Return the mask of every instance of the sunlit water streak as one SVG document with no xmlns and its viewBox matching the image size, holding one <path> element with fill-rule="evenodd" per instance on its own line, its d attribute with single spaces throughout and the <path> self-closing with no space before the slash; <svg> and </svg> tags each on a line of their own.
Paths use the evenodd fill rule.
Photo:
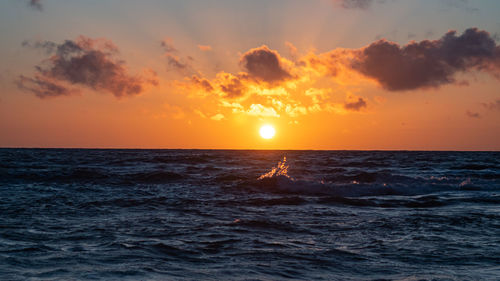
<svg viewBox="0 0 500 281">
<path fill-rule="evenodd" d="M 0 279 L 5 280 L 91 280 L 99 279 L 164 280 L 273 280 L 288 279 L 311 280 L 361 280 L 384 279 L 409 280 L 499 280 L 500 273 L 500 153 L 490 152 L 268 151 L 160 150 L 82 150 L 0 149 Z"/>
</svg>

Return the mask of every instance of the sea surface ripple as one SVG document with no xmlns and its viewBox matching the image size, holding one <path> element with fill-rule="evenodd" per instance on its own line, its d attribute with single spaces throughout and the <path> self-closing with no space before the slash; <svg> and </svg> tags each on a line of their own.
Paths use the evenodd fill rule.
<svg viewBox="0 0 500 281">
<path fill-rule="evenodd" d="M 0 149 L 0 280 L 500 280 L 500 152 L 327 151 L 155 150 L 22 149 Z"/>
</svg>

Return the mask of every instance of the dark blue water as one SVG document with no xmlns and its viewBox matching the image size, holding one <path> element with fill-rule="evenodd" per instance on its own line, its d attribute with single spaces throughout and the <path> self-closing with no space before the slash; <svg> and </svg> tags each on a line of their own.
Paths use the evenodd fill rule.
<svg viewBox="0 0 500 281">
<path fill-rule="evenodd" d="M 262 151 L 160 150 L 116 150 L 0 149 L 0 279 L 5 280 L 249 280 L 500 280 L 500 152 Z"/>
</svg>

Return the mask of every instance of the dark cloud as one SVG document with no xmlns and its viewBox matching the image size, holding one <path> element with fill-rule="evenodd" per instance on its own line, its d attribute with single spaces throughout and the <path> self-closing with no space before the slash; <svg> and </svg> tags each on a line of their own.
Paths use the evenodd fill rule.
<svg viewBox="0 0 500 281">
<path fill-rule="evenodd" d="M 171 39 L 166 39 L 161 42 L 161 46 L 164 50 L 164 54 L 167 61 L 167 69 L 174 71 L 183 75 L 197 73 L 192 66 L 192 62 L 195 60 L 190 56 L 183 58 L 181 58 L 180 53 L 176 47 L 172 44 Z"/>
<path fill-rule="evenodd" d="M 18 88 L 24 90 L 34 93 L 37 97 L 42 98 L 61 96 L 66 96 L 74 94 L 79 92 L 77 90 L 71 89 L 65 86 L 56 80 L 52 81 L 48 77 L 37 75 L 33 78 L 27 77 L 21 75 L 16 81 Z"/>
<path fill-rule="evenodd" d="M 242 97 L 245 93 L 246 89 L 245 83 L 241 81 L 245 79 L 246 78 L 239 76 L 226 75 L 225 80 L 224 82 L 220 84 L 220 88 L 223 93 L 225 93 L 225 98 L 229 98 L 229 99 Z"/>
<path fill-rule="evenodd" d="M 28 3 L 29 6 L 40 11 L 42 10 L 42 5 L 41 0 L 30 0 Z"/>
<path fill-rule="evenodd" d="M 283 81 L 288 79 L 292 77 L 291 75 L 283 66 L 282 60 L 279 54 L 275 50 L 270 50 L 267 46 L 263 45 L 263 46 L 249 50 L 249 51 L 243 54 L 240 63 L 244 69 L 248 72 L 249 76 L 257 80 L 262 81 L 269 83 L 273 83 Z"/>
<path fill-rule="evenodd" d="M 214 89 L 209 80 L 205 78 L 201 78 L 197 76 L 192 76 L 191 81 L 192 84 L 199 88 L 208 93 L 213 91 Z"/>
<path fill-rule="evenodd" d="M 370 7 L 373 1 L 374 0 L 335 0 L 333 1 L 341 7 L 347 9 L 366 9 Z"/>
<path fill-rule="evenodd" d="M 483 106 L 486 108 L 490 110 L 496 110 L 500 111 L 500 99 L 498 99 L 495 101 L 487 103 L 483 103 Z"/>
<path fill-rule="evenodd" d="M 48 55 L 52 54 L 57 48 L 57 44 L 53 42 L 47 41 L 39 41 L 33 42 L 26 40 L 24 41 L 23 41 L 21 45 L 24 47 L 27 47 L 42 50 Z"/>
<path fill-rule="evenodd" d="M 59 45 L 51 42 L 23 43 L 23 45 L 43 49 L 47 52 L 52 52 L 51 56 L 35 67 L 36 71 L 35 78 L 29 78 L 24 76 L 20 76 L 17 83 L 19 88 L 30 91 L 39 97 L 67 95 L 74 92 L 65 90 L 63 84 L 78 85 L 85 86 L 97 91 L 101 91 L 108 92 L 118 97 L 137 95 L 144 91 L 146 85 L 157 85 L 156 73 L 151 73 L 145 76 L 133 76 L 129 75 L 123 61 L 117 60 L 113 56 L 118 53 L 117 47 L 110 41 L 102 39 L 94 40 L 83 36 L 74 41 L 68 40 Z"/>
<path fill-rule="evenodd" d="M 454 75 L 458 72 L 473 70 L 487 71 L 498 77 L 500 62 L 500 49 L 487 31 L 481 31 L 476 28 L 470 28 L 458 37 L 455 31 L 450 31 L 438 40 L 426 40 L 419 42 L 412 42 L 403 46 L 384 40 L 379 40 L 360 50 L 354 51 L 355 57 L 351 62 L 351 67 L 361 73 L 378 81 L 385 89 L 393 91 L 410 90 L 421 88 L 438 87 L 442 85 L 455 82 Z"/>
<path fill-rule="evenodd" d="M 361 109 L 366 108 L 367 104 L 365 100 L 364 99 L 359 97 L 357 101 L 353 102 L 347 102 L 344 104 L 344 108 L 347 110 L 356 111 L 360 111 Z"/>
<path fill-rule="evenodd" d="M 170 54 L 173 53 L 177 53 L 178 51 L 174 46 L 171 41 L 172 40 L 166 39 L 162 41 L 161 42 L 160 44 L 162 48 L 163 47 L 165 52 Z"/>
<path fill-rule="evenodd" d="M 466 116 L 472 118 L 481 118 L 481 115 L 480 114 L 476 112 L 472 112 L 468 110 L 466 112 Z"/>
<path fill-rule="evenodd" d="M 189 65 L 186 63 L 181 61 L 181 59 L 176 56 L 171 55 L 167 55 L 166 57 L 167 59 L 167 63 L 170 69 L 181 71 L 189 68 Z"/>
</svg>

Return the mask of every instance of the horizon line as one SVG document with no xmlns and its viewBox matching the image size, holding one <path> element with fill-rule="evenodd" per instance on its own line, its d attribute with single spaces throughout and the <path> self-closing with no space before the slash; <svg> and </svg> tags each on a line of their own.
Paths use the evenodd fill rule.
<svg viewBox="0 0 500 281">
<path fill-rule="evenodd" d="M 67 150 L 208 150 L 231 151 L 351 151 L 382 152 L 500 152 L 500 150 L 483 150 L 465 149 L 461 150 L 447 149 L 376 149 L 277 149 L 255 148 L 140 148 L 126 147 L 122 148 L 116 147 L 34 147 L 36 146 L 30 147 L 0 146 L 0 149 L 28 149 Z"/>
</svg>

